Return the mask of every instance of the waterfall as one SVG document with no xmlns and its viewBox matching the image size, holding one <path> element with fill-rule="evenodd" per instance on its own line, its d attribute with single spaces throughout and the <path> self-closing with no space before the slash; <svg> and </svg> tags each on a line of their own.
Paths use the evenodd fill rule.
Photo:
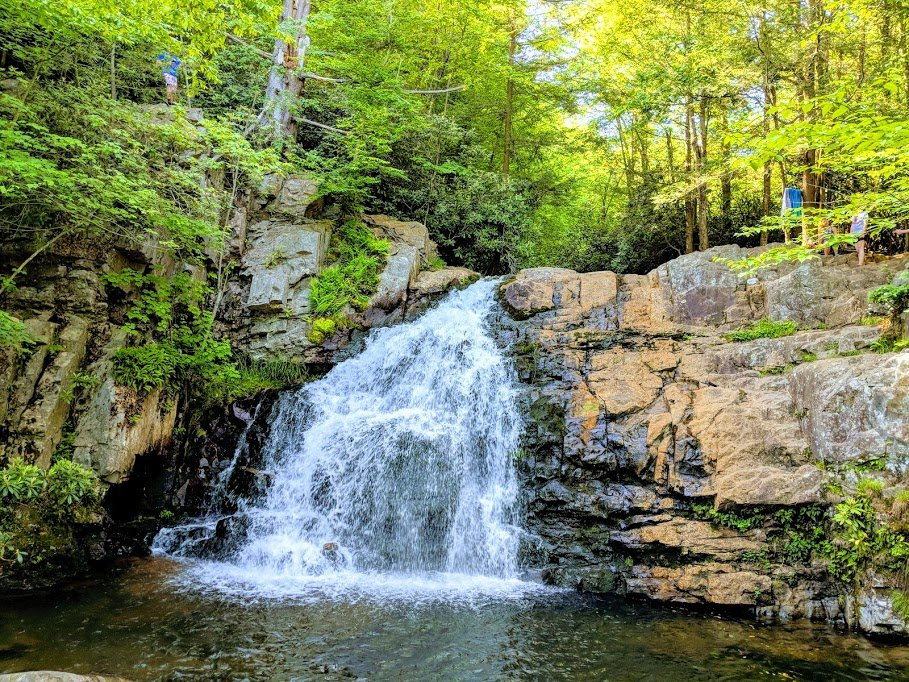
<svg viewBox="0 0 909 682">
<path fill-rule="evenodd" d="M 517 405 L 517 382 L 512 366 L 492 337 L 488 322 L 495 305 L 496 281 L 484 280 L 451 295 L 416 321 L 372 331 L 362 352 L 340 363 L 321 379 L 281 396 L 272 412 L 270 434 L 261 454 L 271 484 L 262 500 L 241 505 L 238 515 L 244 517 L 229 553 L 215 562 L 202 562 L 205 582 L 243 591 L 297 591 L 302 587 L 356 584 L 421 586 L 515 582 L 518 576 L 519 521 L 518 490 L 513 465 L 522 425 Z M 156 551 L 174 556 L 196 556 L 177 528 L 163 530 L 155 544 Z"/>
</svg>

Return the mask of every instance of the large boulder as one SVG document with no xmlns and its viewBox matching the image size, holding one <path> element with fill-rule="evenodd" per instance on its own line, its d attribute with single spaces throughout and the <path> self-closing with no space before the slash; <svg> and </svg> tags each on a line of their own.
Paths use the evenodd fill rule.
<svg viewBox="0 0 909 682">
<path fill-rule="evenodd" d="M 328 221 L 308 221 L 301 223 L 278 222 L 265 220 L 248 227 L 249 246 L 243 257 L 242 266 L 244 273 L 251 279 L 246 305 L 251 311 L 291 312 L 295 314 L 304 314 L 308 313 L 309 280 L 318 274 L 326 256 L 331 238 L 332 224 Z"/>
<path fill-rule="evenodd" d="M 882 357 L 874 354 L 823 360 L 798 367 L 792 372 L 790 387 L 795 411 L 816 459 L 826 462 L 862 461 L 888 455 L 897 463 L 899 457 L 909 454 L 909 353 L 903 352 Z"/>
<path fill-rule="evenodd" d="M 616 275 L 610 272 L 601 272 L 580 274 L 572 270 L 557 268 L 536 268 L 521 271 L 501 287 L 501 299 L 511 314 L 518 319 L 524 319 L 540 313 L 555 311 L 569 323 L 581 324 L 586 317 L 597 311 L 603 311 L 615 303 L 618 283 Z"/>
</svg>

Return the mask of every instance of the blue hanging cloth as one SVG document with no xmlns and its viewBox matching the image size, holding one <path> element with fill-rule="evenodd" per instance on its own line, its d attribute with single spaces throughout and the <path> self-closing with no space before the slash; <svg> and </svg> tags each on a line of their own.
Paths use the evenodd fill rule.
<svg viewBox="0 0 909 682">
<path fill-rule="evenodd" d="M 783 192 L 781 216 L 784 216 L 790 213 L 796 216 L 801 216 L 803 203 L 802 198 L 802 193 L 800 189 L 792 187 L 786 187 Z"/>
</svg>

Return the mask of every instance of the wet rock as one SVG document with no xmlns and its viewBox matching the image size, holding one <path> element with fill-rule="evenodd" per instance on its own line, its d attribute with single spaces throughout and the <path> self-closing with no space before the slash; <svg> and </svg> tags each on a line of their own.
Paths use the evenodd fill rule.
<svg viewBox="0 0 909 682">
<path fill-rule="evenodd" d="M 395 247 L 387 260 L 386 265 L 380 276 L 376 292 L 370 299 L 369 306 L 387 312 L 401 308 L 403 313 L 403 307 L 406 302 L 411 282 L 415 280 L 419 269 L 419 252 L 416 246 L 402 244 Z"/>
<path fill-rule="evenodd" d="M 97 675 L 84 675 L 65 672 L 53 671 L 30 671 L 25 672 L 6 674 L 0 674 L 0 682 L 128 682 L 127 678 Z"/>
<path fill-rule="evenodd" d="M 661 522 L 639 526 L 628 530 L 612 532 L 610 541 L 632 551 L 645 549 L 653 551 L 657 545 L 662 549 L 673 550 L 684 554 L 709 556 L 719 559 L 738 559 L 743 552 L 760 550 L 764 536 L 756 530 L 744 536 L 736 531 L 714 527 L 708 522 L 682 518 L 671 518 Z"/>
<path fill-rule="evenodd" d="M 406 318 L 412 319 L 451 290 L 463 288 L 479 279 L 479 274 L 466 268 L 456 267 L 445 267 L 438 270 L 425 270 L 420 272 L 409 288 L 406 307 Z"/>
<path fill-rule="evenodd" d="M 631 578 L 627 578 L 625 584 L 628 593 L 647 597 L 654 600 L 694 604 L 698 603 L 731 606 L 754 606 L 766 595 L 770 596 L 772 585 L 771 577 L 748 571 L 730 571 L 726 565 L 715 563 L 677 567 L 633 567 Z"/>
</svg>

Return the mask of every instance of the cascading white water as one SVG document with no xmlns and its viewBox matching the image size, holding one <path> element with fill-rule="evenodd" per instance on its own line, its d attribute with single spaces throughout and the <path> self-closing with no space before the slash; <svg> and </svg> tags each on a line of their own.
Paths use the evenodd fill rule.
<svg viewBox="0 0 909 682">
<path fill-rule="evenodd" d="M 517 404 L 516 376 L 492 336 L 488 325 L 497 282 L 485 280 L 453 294 L 416 321 L 374 331 L 361 353 L 339 364 L 322 379 L 283 396 L 276 405 L 263 459 L 272 481 L 264 500 L 243 509 L 245 534 L 225 562 L 204 564 L 204 582 L 243 591 L 296 592 L 301 588 L 368 584 L 385 588 L 406 585 L 420 589 L 517 582 L 520 532 L 513 460 L 522 426 Z M 155 545 L 159 552 L 181 555 L 186 545 L 178 528 L 163 531 Z"/>
</svg>

